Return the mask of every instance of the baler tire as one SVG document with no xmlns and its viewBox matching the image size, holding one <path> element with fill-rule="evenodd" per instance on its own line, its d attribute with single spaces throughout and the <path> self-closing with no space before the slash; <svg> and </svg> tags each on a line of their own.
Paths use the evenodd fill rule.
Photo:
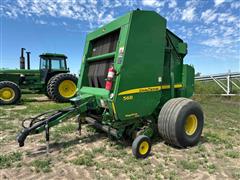
<svg viewBox="0 0 240 180">
<path fill-rule="evenodd" d="M 140 135 L 136 137 L 132 144 L 132 151 L 133 155 L 137 158 L 145 158 L 150 154 L 151 150 L 151 145 L 152 147 L 151 141 L 149 137 L 145 135 Z"/>
<path fill-rule="evenodd" d="M 51 98 L 53 100 L 57 102 L 67 102 L 76 95 L 77 83 L 78 80 L 77 77 L 71 74 L 63 73 L 62 73 L 53 77 L 49 84 L 49 95 Z M 71 84 L 72 88 L 72 89 L 68 90 L 72 92 L 72 94 L 68 96 L 63 96 L 60 91 L 61 87 L 61 84 L 65 82 L 69 82 Z"/>
<path fill-rule="evenodd" d="M 17 104 L 19 101 L 21 97 L 21 92 L 20 88 L 16 83 L 9 81 L 3 81 L 1 82 L 0 83 L 0 105 L 6 105 Z M 4 88 L 5 90 L 5 101 L 4 98 L 2 93 L 4 93 Z"/>
<path fill-rule="evenodd" d="M 158 121 L 158 130 L 161 137 L 168 143 L 178 147 L 187 147 L 196 145 L 200 140 L 203 128 L 204 122 L 204 117 L 203 112 L 200 105 L 196 102 L 190 99 L 184 98 L 175 98 L 166 102 L 162 108 L 159 114 Z"/>
</svg>

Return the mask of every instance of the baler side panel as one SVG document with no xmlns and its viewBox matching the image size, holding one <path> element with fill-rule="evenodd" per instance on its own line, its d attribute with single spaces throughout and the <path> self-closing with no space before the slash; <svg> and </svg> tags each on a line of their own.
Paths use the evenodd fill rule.
<svg viewBox="0 0 240 180">
<path fill-rule="evenodd" d="M 140 88 L 153 87 L 160 86 L 159 77 L 160 79 L 163 75 L 164 51 L 165 47 L 166 20 L 156 13 L 145 11 L 133 11 L 132 18 L 130 24 L 130 28 L 127 43 L 125 49 L 123 64 L 120 71 L 120 74 L 116 83 L 120 83 L 115 88 L 115 96 L 117 96 L 115 102 L 117 109 L 117 114 L 120 120 L 130 119 L 137 117 L 141 117 L 149 115 L 154 111 L 159 103 L 161 92 L 150 88 L 148 92 L 134 93 L 128 92 L 131 94 L 118 95 L 122 92 L 129 90 L 132 90 Z"/>
<path fill-rule="evenodd" d="M 173 48 L 171 49 L 170 50 L 171 46 L 169 41 L 167 44 L 166 42 L 166 47 L 164 61 L 164 72 L 162 85 L 163 84 L 169 85 L 171 83 L 171 79 L 170 72 L 171 74 L 170 66 L 171 56 L 172 56 L 174 64 L 174 84 L 181 85 L 183 86 L 182 80 L 182 76 L 183 70 L 182 72 L 183 64 L 183 56 L 177 52 Z M 177 49 L 179 43 L 183 43 L 183 41 L 171 32 L 172 31 L 167 30 L 168 37 L 170 38 L 172 43 L 173 43 L 173 46 Z M 170 89 L 166 89 L 162 91 L 161 101 L 160 102 L 160 106 L 161 106 L 167 102 L 168 100 L 172 98 Z M 182 88 L 175 88 L 174 91 L 175 97 L 179 97 L 183 94 L 180 94 Z"/>
<path fill-rule="evenodd" d="M 189 65 L 185 64 L 184 63 L 183 68 L 182 80 L 183 82 L 183 87 L 180 92 L 182 97 L 187 97 L 187 98 L 192 96 L 194 91 L 194 76 L 195 72 L 193 67 Z"/>
<path fill-rule="evenodd" d="M 171 52 L 172 55 L 174 60 L 174 78 L 175 84 L 178 84 L 182 82 L 182 71 L 183 63 L 183 59 L 180 54 L 173 49 Z M 179 43 L 183 42 L 182 40 L 168 30 L 167 29 L 167 33 L 171 40 L 175 48 L 177 49 Z M 164 60 L 170 61 L 170 59 L 166 59 Z"/>
</svg>

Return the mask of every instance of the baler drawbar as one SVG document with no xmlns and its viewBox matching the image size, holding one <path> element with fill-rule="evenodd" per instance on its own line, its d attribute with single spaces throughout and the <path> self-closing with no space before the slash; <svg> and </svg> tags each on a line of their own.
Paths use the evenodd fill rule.
<svg viewBox="0 0 240 180">
<path fill-rule="evenodd" d="M 74 116 L 78 116 L 78 129 L 81 130 L 81 124 L 84 121 L 109 134 L 118 139 L 126 139 L 133 140 L 132 147 L 133 155 L 138 158 L 144 158 L 148 156 L 151 150 L 151 137 L 160 135 L 167 143 L 180 147 L 187 147 L 196 145 L 200 139 L 204 123 L 204 117 L 202 109 L 198 103 L 188 98 L 192 96 L 194 88 L 194 67 L 183 63 L 185 57 L 187 53 L 187 44 L 172 32 L 166 28 L 166 19 L 155 12 L 137 10 L 129 13 L 123 16 L 87 35 L 78 83 L 77 92 L 77 96 L 71 99 L 72 106 L 61 110 L 47 112 L 29 119 L 30 123 L 27 127 L 23 124 L 24 129 L 17 138 L 20 146 L 23 146 L 27 136 L 45 131 L 47 144 L 49 144 L 49 128 L 58 124 Z"/>
<path fill-rule="evenodd" d="M 26 119 L 22 121 L 22 125 L 23 129 L 17 137 L 17 141 L 18 141 L 20 147 L 24 146 L 25 139 L 26 139 L 28 135 L 33 134 L 37 134 L 43 132 L 45 129 L 46 135 L 46 141 L 49 142 L 49 128 L 54 126 L 64 121 L 65 120 L 80 114 L 85 111 L 86 111 L 86 106 L 87 102 L 83 102 L 82 104 L 78 105 L 73 105 L 69 107 L 62 109 L 58 110 L 54 110 L 48 111 L 33 117 Z M 81 126 L 80 118 L 78 118 L 79 120 L 79 129 L 78 127 L 79 131 Z M 90 100 L 91 100 L 90 96 L 89 96 L 85 99 Z"/>
<path fill-rule="evenodd" d="M 22 125 L 24 129 L 22 131 L 18 136 L 17 139 L 20 147 L 24 146 L 24 142 L 28 135 L 32 134 L 36 134 L 41 132 L 45 130 L 46 132 L 46 140 L 49 141 L 49 128 L 60 123 L 62 119 L 66 118 L 66 116 L 69 117 L 69 114 L 73 115 L 77 108 L 71 107 L 68 108 L 55 111 L 52 111 L 38 115 L 29 119 L 26 119 L 24 120 Z M 24 125 L 26 121 L 30 121 L 28 127 Z M 45 117 L 43 117 L 47 115 L 49 116 Z"/>
</svg>

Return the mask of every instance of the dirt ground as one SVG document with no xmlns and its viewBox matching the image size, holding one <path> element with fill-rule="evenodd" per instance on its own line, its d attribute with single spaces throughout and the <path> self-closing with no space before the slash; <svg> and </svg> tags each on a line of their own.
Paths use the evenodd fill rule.
<svg viewBox="0 0 240 180">
<path fill-rule="evenodd" d="M 21 121 L 25 118 L 45 111 L 49 109 L 57 109 L 70 105 L 68 104 L 57 104 L 52 102 L 41 96 L 37 97 L 33 95 L 25 95 L 21 104 L 17 106 L 8 106 L 0 107 L 0 171 L 1 179 L 89 179 L 205 179 L 240 179 L 240 103 L 239 99 L 234 99 L 209 97 L 194 97 L 203 107 L 205 115 L 205 125 L 201 141 L 197 146 L 186 149 L 178 149 L 165 144 L 163 140 L 159 139 L 154 139 L 151 155 L 146 159 L 138 160 L 133 157 L 131 151 L 131 144 L 128 142 L 118 142 L 114 139 L 110 139 L 106 134 L 98 131 L 88 125 L 83 126 L 81 137 L 76 130 L 77 126 L 76 119 L 71 119 L 51 129 L 51 134 L 50 154 L 46 156 L 46 150 L 44 138 L 44 133 L 31 136 L 26 140 L 24 147 L 19 148 L 15 139 L 17 134 L 21 129 Z"/>
</svg>

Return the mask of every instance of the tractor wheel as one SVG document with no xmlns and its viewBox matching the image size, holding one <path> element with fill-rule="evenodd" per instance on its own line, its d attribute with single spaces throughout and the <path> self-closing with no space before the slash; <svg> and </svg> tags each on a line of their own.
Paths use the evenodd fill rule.
<svg viewBox="0 0 240 180">
<path fill-rule="evenodd" d="M 51 81 L 56 77 L 54 76 L 52 77 L 48 80 L 48 81 L 45 94 L 49 99 L 52 99 L 50 91 L 51 87 L 50 89 L 51 85 Z"/>
<path fill-rule="evenodd" d="M 21 91 L 18 85 L 15 83 L 8 81 L 3 81 L 1 82 L 0 83 L 0 105 L 6 105 L 15 104 L 20 100 L 21 96 Z"/>
<path fill-rule="evenodd" d="M 199 142 L 203 128 L 204 122 L 204 117 L 203 112 L 199 104 L 192 100 L 185 98 L 175 98 L 168 101 L 162 108 L 159 115 L 158 120 L 158 129 L 160 134 L 167 143 L 180 147 L 184 147 L 193 146 Z"/>
<path fill-rule="evenodd" d="M 151 150 L 151 141 L 149 137 L 145 135 L 140 135 L 133 141 L 132 146 L 132 151 L 133 155 L 137 158 L 146 158 L 149 154 Z"/>
<path fill-rule="evenodd" d="M 77 87 L 77 77 L 71 74 L 67 74 L 61 73 L 63 74 L 59 74 L 53 77 L 52 79 L 49 83 L 49 95 L 51 98 L 53 100 L 57 102 L 68 102 L 69 100 L 70 99 L 75 96 Z"/>
</svg>

